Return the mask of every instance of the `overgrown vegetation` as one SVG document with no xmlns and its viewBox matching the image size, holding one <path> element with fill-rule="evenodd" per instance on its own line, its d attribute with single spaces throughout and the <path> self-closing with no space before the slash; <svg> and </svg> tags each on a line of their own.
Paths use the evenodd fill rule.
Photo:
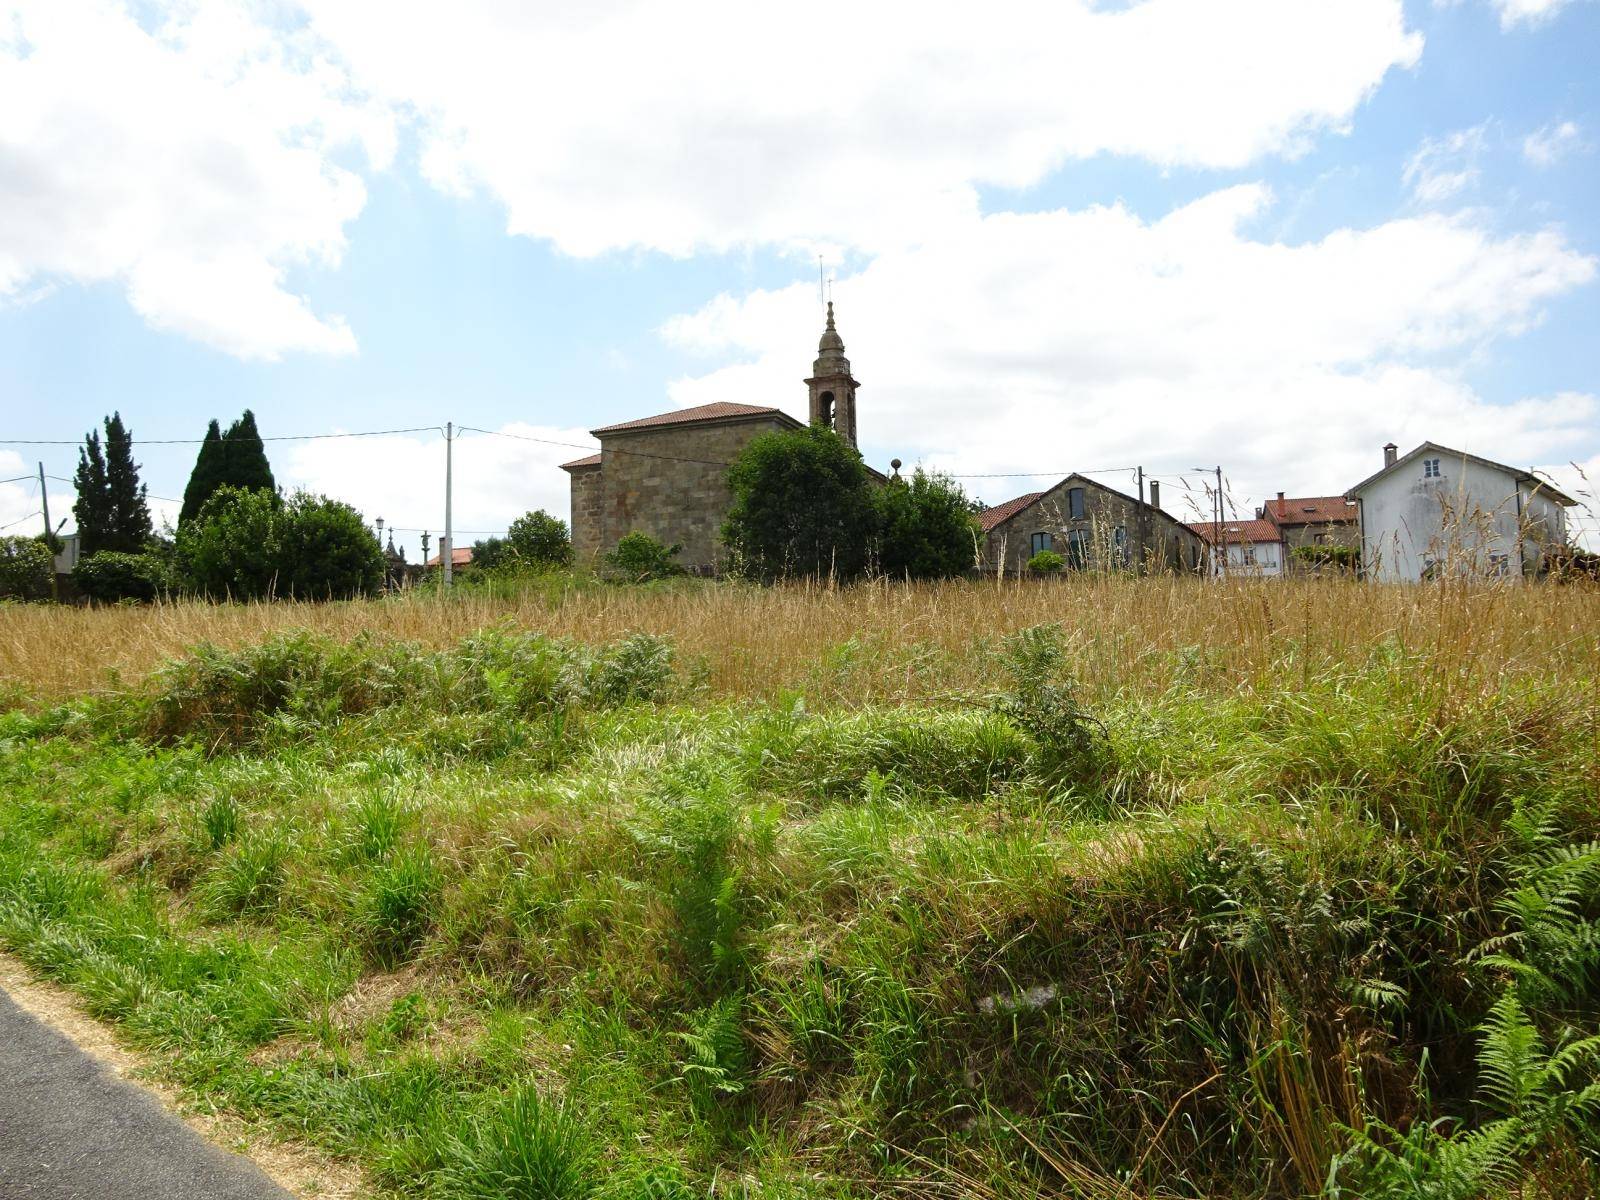
<svg viewBox="0 0 1600 1200">
<path fill-rule="evenodd" d="M 1593 629 L 1593 595 L 1579 588 L 1339 592 L 1340 624 L 1318 624 L 1299 585 L 1065 581 L 1047 588 L 779 592 L 695 587 L 598 591 L 586 630 L 561 606 L 434 642 L 298 632 L 187 653 L 143 680 L 0 716 L 0 943 L 73 988 L 207 1100 L 361 1162 L 378 1191 L 435 1196 L 1501 1197 L 1594 1195 L 1600 1097 L 1600 646 L 1561 629 Z M 835 640 L 736 672 L 708 651 L 743 638 L 742 605 L 752 628 Z M 595 636 L 607 621 L 683 612 L 685 637 Z M 1018 620 L 1047 607 L 1074 614 L 1067 622 Z M 392 609 L 352 605 L 367 625 Z M 149 609 L 155 622 L 203 610 Z"/>
</svg>

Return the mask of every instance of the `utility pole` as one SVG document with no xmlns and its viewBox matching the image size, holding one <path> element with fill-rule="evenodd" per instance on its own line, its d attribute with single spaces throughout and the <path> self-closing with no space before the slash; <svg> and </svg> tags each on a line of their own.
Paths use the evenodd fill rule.
<svg viewBox="0 0 1600 1200">
<path fill-rule="evenodd" d="M 1223 507 L 1222 476 L 1222 469 L 1219 464 L 1215 469 L 1216 479 L 1216 520 L 1214 525 L 1215 537 L 1220 541 L 1224 516 Z M 1226 576 L 1229 563 L 1227 549 L 1224 545 L 1221 563 L 1222 575 Z"/>
<path fill-rule="evenodd" d="M 1213 573 L 1219 575 L 1226 574 L 1227 558 L 1226 547 L 1220 545 L 1223 519 L 1222 494 L 1222 469 L 1219 465 L 1214 468 L 1216 484 L 1213 496 L 1213 537 L 1211 542 Z M 1209 469 L 1196 467 L 1192 470 L 1204 473 L 1211 473 Z M 1220 560 L 1217 556 L 1220 547 L 1222 552 Z"/>
<path fill-rule="evenodd" d="M 442 586 L 449 588 L 453 581 L 453 553 L 452 520 L 453 422 L 447 422 L 446 433 L 447 455 L 446 472 L 445 527 L 441 543 Z"/>
<path fill-rule="evenodd" d="M 51 556 L 50 579 L 52 601 L 59 601 L 57 573 L 55 567 L 55 553 L 53 531 L 51 526 L 44 466 L 41 460 L 38 465 L 44 535 L 44 543 Z"/>
<path fill-rule="evenodd" d="M 1137 467 L 1138 497 L 1139 501 L 1137 527 L 1137 558 L 1134 565 L 1136 574 L 1142 574 L 1147 564 L 1146 534 L 1147 516 L 1146 508 L 1145 473 L 1143 466 Z"/>
</svg>

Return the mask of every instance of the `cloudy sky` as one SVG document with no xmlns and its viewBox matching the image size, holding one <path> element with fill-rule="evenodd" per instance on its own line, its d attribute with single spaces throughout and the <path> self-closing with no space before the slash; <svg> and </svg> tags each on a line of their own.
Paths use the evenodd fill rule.
<svg viewBox="0 0 1600 1200">
<path fill-rule="evenodd" d="M 859 380 L 862 451 L 879 467 L 895 456 L 949 471 L 994 502 L 1076 469 L 1128 488 L 1133 465 L 1163 479 L 1176 509 L 1198 466 L 1222 465 L 1241 510 L 1269 495 L 1340 492 L 1381 465 L 1381 444 L 1431 440 L 1550 472 L 1575 491 L 1600 467 L 1600 5 L 1589 0 L 992 0 L 987 4 L 721 3 L 338 0 L 0 0 L 0 475 L 71 476 L 77 438 L 113 408 L 132 426 L 152 494 L 180 497 L 206 420 L 253 408 L 267 437 L 409 429 L 401 435 L 272 442 L 279 481 L 338 495 L 406 533 L 443 525 L 443 423 L 472 427 L 456 445 L 456 524 L 470 538 L 537 506 L 567 515 L 565 460 L 582 454 L 590 427 L 720 398 L 780 406 L 801 416 L 820 324 L 819 254 Z M 37 487 L 0 482 L 0 524 L 34 528 Z M 70 486 L 50 480 L 52 515 L 70 511 Z"/>
</svg>

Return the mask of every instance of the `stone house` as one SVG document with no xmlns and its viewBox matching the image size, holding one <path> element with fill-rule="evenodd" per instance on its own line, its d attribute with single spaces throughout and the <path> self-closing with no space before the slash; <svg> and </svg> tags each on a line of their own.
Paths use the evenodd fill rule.
<svg viewBox="0 0 1600 1200">
<path fill-rule="evenodd" d="M 1353 551 L 1359 550 L 1360 536 L 1356 505 L 1344 496 L 1290 497 L 1279 491 L 1275 500 L 1270 500 L 1256 513 L 1257 519 L 1267 520 L 1279 530 L 1287 555 L 1286 561 L 1289 569 L 1316 569 L 1315 558 L 1305 562 L 1305 554 L 1297 558 L 1295 551 L 1302 547 L 1347 547 Z"/>
<path fill-rule="evenodd" d="M 1384 582 L 1417 581 L 1443 576 L 1495 577 L 1515 580 L 1541 575 L 1567 544 L 1566 510 L 1578 502 L 1530 472 L 1427 441 L 1400 457 L 1393 442 L 1384 447 L 1384 467 L 1348 492 L 1359 508 L 1362 569 L 1367 578 Z"/>
<path fill-rule="evenodd" d="M 1070 569 L 1133 569 L 1187 571 L 1199 569 L 1204 556 L 1203 543 L 1193 530 L 1160 508 L 1158 492 L 1149 504 L 1076 473 L 1043 491 L 1029 493 L 983 511 L 978 518 L 984 537 L 984 570 L 990 573 L 1022 574 L 1032 556 L 1046 549 L 1061 554 Z"/>
<path fill-rule="evenodd" d="M 719 533 L 732 501 L 726 470 L 750 441 L 764 433 L 804 428 L 800 421 L 776 407 L 718 402 L 596 428 L 590 432 L 601 444 L 600 452 L 562 465 L 571 478 L 571 533 L 577 558 L 591 560 L 612 551 L 622 536 L 638 530 L 679 549 L 678 563 L 696 573 L 716 573 L 725 559 Z M 856 445 L 856 394 L 860 384 L 853 377 L 829 302 L 824 331 L 807 385 L 811 423 L 832 427 L 852 446 Z"/>
</svg>

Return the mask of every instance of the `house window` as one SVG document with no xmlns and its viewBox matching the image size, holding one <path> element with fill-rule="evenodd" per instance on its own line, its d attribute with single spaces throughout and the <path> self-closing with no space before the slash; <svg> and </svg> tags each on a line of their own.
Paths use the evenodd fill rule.
<svg viewBox="0 0 1600 1200">
<path fill-rule="evenodd" d="M 1242 557 L 1244 565 L 1249 566 L 1253 566 L 1257 564 L 1256 549 L 1254 545 L 1246 544 L 1242 547 Z"/>
<path fill-rule="evenodd" d="M 1489 575 L 1497 577 L 1505 577 L 1509 575 L 1509 555 L 1505 553 L 1490 553 L 1489 558 Z"/>
<path fill-rule="evenodd" d="M 1085 489 L 1081 487 L 1068 489 L 1069 513 L 1070 519 L 1077 520 L 1085 519 Z"/>
<path fill-rule="evenodd" d="M 1119 526 L 1114 530 L 1114 544 L 1116 552 L 1116 557 L 1119 562 L 1125 562 L 1127 557 L 1126 536 L 1125 527 Z"/>
<path fill-rule="evenodd" d="M 1424 472 L 1424 478 L 1439 478 L 1441 474 L 1439 458 L 1429 458 L 1423 460 Z"/>
<path fill-rule="evenodd" d="M 1087 531 L 1079 530 L 1074 530 L 1068 532 L 1068 563 L 1074 567 L 1082 567 L 1087 563 L 1089 538 Z"/>
<path fill-rule="evenodd" d="M 1031 533 L 1030 542 L 1030 554 L 1036 554 L 1053 549 L 1053 534 L 1046 531 Z"/>
</svg>

